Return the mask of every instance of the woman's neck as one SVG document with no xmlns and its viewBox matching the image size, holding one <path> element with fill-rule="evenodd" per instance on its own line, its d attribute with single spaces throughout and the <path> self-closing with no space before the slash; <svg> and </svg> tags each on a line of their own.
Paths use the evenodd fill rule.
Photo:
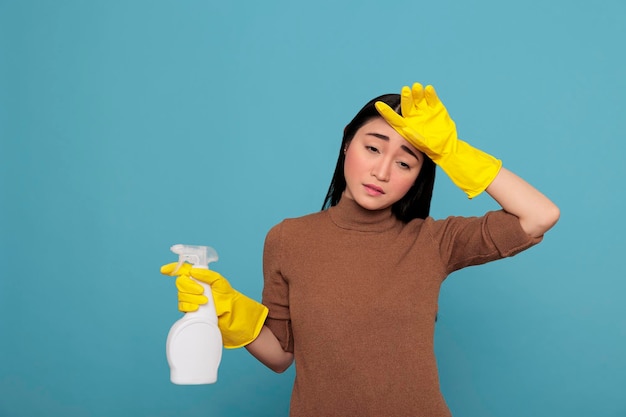
<svg viewBox="0 0 626 417">
<path fill-rule="evenodd" d="M 390 229 L 399 223 L 399 222 L 392 212 L 390 207 L 379 210 L 369 210 L 361 206 L 354 200 L 343 195 L 337 205 L 328 209 L 332 220 L 339 227 L 350 230 L 355 230 L 367 232 L 382 232 Z"/>
</svg>

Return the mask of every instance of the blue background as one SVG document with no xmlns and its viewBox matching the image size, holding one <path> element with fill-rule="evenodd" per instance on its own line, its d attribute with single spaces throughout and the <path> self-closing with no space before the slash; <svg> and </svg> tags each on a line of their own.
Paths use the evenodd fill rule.
<svg viewBox="0 0 626 417">
<path fill-rule="evenodd" d="M 294 370 L 278 376 L 262 366 L 243 349 L 225 351 L 217 385 L 183 387 L 170 384 L 164 344 L 170 326 L 179 318 L 173 279 L 159 275 L 159 265 L 176 260 L 168 248 L 175 243 L 212 245 L 221 255 L 215 267 L 241 291 L 259 300 L 262 288 L 261 258 L 265 232 L 279 220 L 319 210 L 335 165 L 343 127 L 368 99 L 416 81 L 434 85 L 457 123 L 462 138 L 502 159 L 506 166 L 542 190 L 560 206 L 563 217 L 541 245 L 510 259 L 454 273 L 442 287 L 436 342 L 442 389 L 455 417 L 626 416 L 626 275 L 623 261 L 625 152 L 626 4 L 622 1 L 393 1 L 246 1 L 240 2 L 172 1 L 0 1 L 0 257 L 0 416 L 122 416 L 286 416 Z M 434 217 L 479 214 L 496 206 L 486 195 L 469 201 L 440 170 L 433 202 Z"/>
</svg>

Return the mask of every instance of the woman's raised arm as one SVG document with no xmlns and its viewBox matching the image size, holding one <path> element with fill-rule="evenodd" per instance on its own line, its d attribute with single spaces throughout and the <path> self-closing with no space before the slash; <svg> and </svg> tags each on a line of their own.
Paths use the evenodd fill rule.
<svg viewBox="0 0 626 417">
<path fill-rule="evenodd" d="M 499 203 L 504 210 L 518 217 L 522 228 L 529 236 L 536 237 L 540 237 L 553 226 L 558 221 L 560 214 L 560 210 L 553 202 L 527 182 L 515 174 L 505 168 L 501 168 L 496 177 L 486 189 L 486 192 Z"/>
</svg>

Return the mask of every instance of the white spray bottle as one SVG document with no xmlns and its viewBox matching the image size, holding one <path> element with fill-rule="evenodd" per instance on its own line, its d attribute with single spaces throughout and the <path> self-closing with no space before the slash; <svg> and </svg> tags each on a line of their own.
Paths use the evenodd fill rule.
<svg viewBox="0 0 626 417">
<path fill-rule="evenodd" d="M 217 324 L 217 317 L 210 285 L 203 282 L 197 281 L 204 289 L 204 294 L 208 299 L 208 304 L 200 305 L 197 311 L 187 313 L 172 326 L 169 332 L 166 345 L 166 354 L 170 370 L 171 383 L 183 385 L 210 384 L 217 382 L 217 374 L 222 355 L 222 337 Z M 177 244 L 171 247 L 171 251 L 179 255 L 179 260 L 176 272 L 186 261 L 196 268 L 208 269 L 208 264 L 218 260 L 218 255 L 212 247 Z"/>
</svg>

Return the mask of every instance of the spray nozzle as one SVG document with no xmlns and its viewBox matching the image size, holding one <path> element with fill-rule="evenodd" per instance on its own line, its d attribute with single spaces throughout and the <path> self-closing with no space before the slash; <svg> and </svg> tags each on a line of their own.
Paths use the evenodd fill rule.
<svg viewBox="0 0 626 417">
<path fill-rule="evenodd" d="M 208 269 L 208 264 L 218 260 L 217 252 L 212 247 L 206 246 L 176 244 L 170 248 L 171 251 L 179 256 L 179 261 L 174 272 L 176 274 L 181 267 L 186 261 L 195 267 Z"/>
</svg>

